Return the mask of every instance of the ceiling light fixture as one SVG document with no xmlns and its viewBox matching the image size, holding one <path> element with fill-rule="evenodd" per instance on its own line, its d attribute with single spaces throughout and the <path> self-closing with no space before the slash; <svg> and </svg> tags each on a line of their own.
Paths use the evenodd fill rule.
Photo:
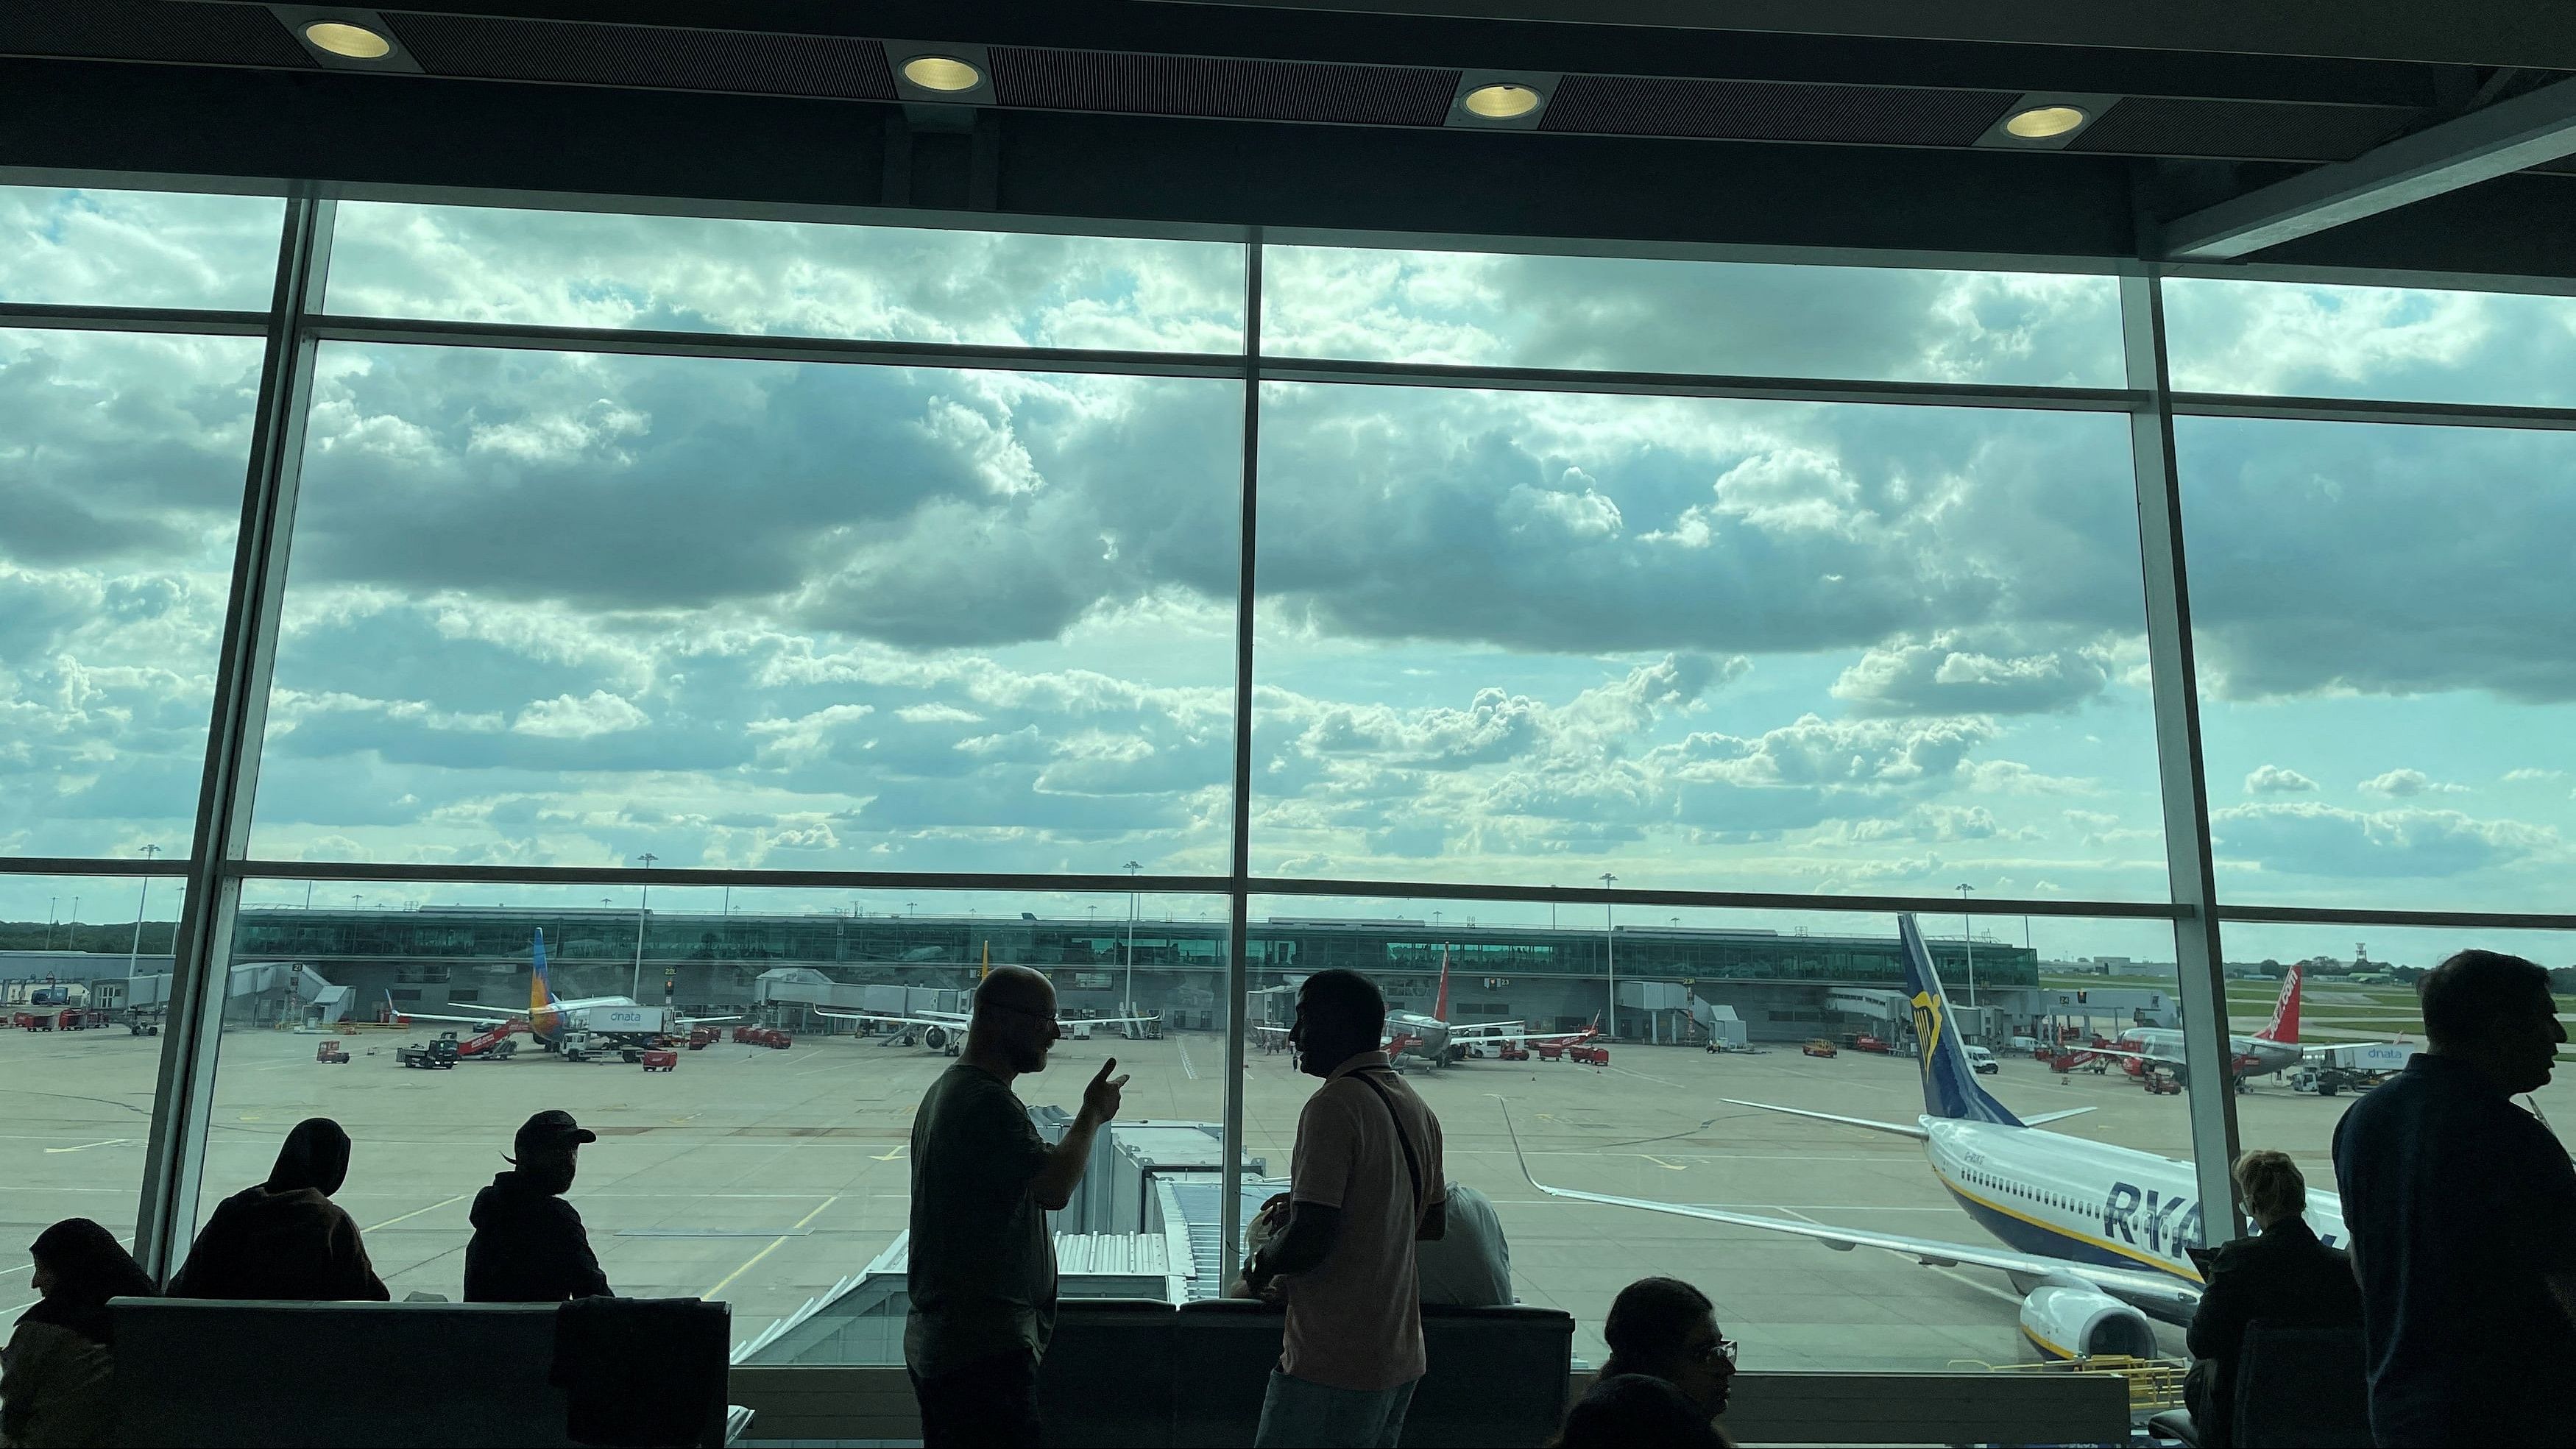
<svg viewBox="0 0 2576 1449">
<path fill-rule="evenodd" d="M 962 92 L 974 89 L 983 83 L 982 73 L 975 66 L 957 58 L 941 55 L 920 55 L 904 62 L 901 68 L 905 79 L 923 89 L 940 92 Z"/>
<path fill-rule="evenodd" d="M 2083 109 L 2068 105 L 2049 105 L 2030 108 L 2014 114 L 2005 124 L 2005 131 L 2015 137 L 2026 139 L 2046 139 L 2066 135 L 2082 127 L 2090 119 Z"/>
<path fill-rule="evenodd" d="M 1494 84 L 1480 87 L 1469 92 L 1461 103 L 1471 114 L 1490 119 L 1509 119 L 1524 116 L 1536 109 L 1542 99 L 1537 91 L 1529 87 L 1510 84 Z"/>
<path fill-rule="evenodd" d="M 304 37 L 316 47 L 332 54 L 354 59 L 371 60 L 384 58 L 393 50 L 390 41 L 384 36 L 363 26 L 341 21 L 318 21 L 304 27 Z"/>
</svg>

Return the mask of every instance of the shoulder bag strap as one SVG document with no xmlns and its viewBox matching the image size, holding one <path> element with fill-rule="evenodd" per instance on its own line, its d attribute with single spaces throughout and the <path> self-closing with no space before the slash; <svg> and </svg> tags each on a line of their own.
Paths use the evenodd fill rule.
<svg viewBox="0 0 2576 1449">
<path fill-rule="evenodd" d="M 1389 1114 L 1394 1132 L 1404 1152 L 1412 1191 L 1412 1201 L 1417 1224 L 1422 1220 L 1424 1212 L 1424 1190 L 1421 1170 L 1417 1154 L 1405 1131 L 1388 1089 L 1374 1078 L 1368 1070 L 1352 1072 L 1353 1077 L 1363 1082 L 1379 1097 Z"/>
</svg>

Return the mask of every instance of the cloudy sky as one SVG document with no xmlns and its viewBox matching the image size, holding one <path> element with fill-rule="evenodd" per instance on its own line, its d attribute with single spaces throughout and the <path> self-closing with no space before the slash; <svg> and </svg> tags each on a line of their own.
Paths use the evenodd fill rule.
<svg viewBox="0 0 2576 1449">
<path fill-rule="evenodd" d="M 1220 872 L 1226 864 L 1243 399 L 1233 382 L 327 344 L 320 351 L 254 840 L 262 856 L 442 863 L 737 865 L 951 870 Z M 2099 415 L 1276 384 L 1261 397 L 1254 868 L 1267 874 L 1751 889 L 2161 898 L 2164 884 L 2125 423 Z M 2249 901 L 2555 909 L 2576 823 L 2575 614 L 2557 566 L 2576 525 L 2566 434 L 2187 419 L 2180 425 L 2211 787 L 2225 888 Z M 255 342 L 18 330 L 0 346 L 0 854 L 124 854 L 186 838 L 256 378 Z M 343 205 L 329 303 L 339 313 L 1080 347 L 1240 350 L 1243 254 L 1225 245 Z M 1273 354 L 1923 380 L 2118 386 L 2117 306 L 2107 279 L 1277 248 L 1263 326 Z M 2576 307 L 2557 300 L 2188 282 L 2171 292 L 2180 387 L 2565 404 Z M 0 189 L 0 295 L 12 300 L 262 307 L 279 206 L 272 200 Z"/>
</svg>

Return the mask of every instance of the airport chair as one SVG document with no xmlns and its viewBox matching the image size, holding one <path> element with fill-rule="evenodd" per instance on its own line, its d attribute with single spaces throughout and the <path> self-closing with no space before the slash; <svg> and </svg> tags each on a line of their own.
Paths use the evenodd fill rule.
<svg viewBox="0 0 2576 1449">
<path fill-rule="evenodd" d="M 120 1409 L 117 1443 L 136 1449 L 254 1445 L 281 1449 L 398 1446 L 570 1446 L 567 1393 L 550 1382 L 557 1328 L 557 1304 L 306 1303 L 120 1298 L 111 1303 L 117 1335 L 115 1379 Z M 735 1425 L 719 1392 L 692 1442 L 717 1446 Z M 724 1334 L 708 1340 L 721 1370 Z"/>
<path fill-rule="evenodd" d="M 1427 1367 L 1408 1414 L 1402 1440 L 1409 1449 L 1473 1449 L 1477 1446 L 1538 1446 L 1553 1436 L 1563 1416 L 1572 1364 L 1573 1317 L 1560 1309 L 1516 1306 L 1479 1308 L 1427 1306 L 1422 1310 Z"/>
<path fill-rule="evenodd" d="M 1122 1446 L 1157 1449 L 1173 1444 L 1175 1309 L 1162 1301 L 1134 1299 L 1061 1299 L 1053 1335 L 1038 1378 L 1040 1409 L 1048 1443 L 1061 1449 L 1118 1449 Z"/>
<path fill-rule="evenodd" d="M 1176 1312 L 1172 1368 L 1174 1385 L 1173 1442 L 1212 1449 L 1247 1449 L 1252 1443 L 1270 1372 L 1278 1363 L 1285 1318 L 1285 1308 L 1257 1301 L 1217 1299 L 1183 1304 Z"/>
</svg>

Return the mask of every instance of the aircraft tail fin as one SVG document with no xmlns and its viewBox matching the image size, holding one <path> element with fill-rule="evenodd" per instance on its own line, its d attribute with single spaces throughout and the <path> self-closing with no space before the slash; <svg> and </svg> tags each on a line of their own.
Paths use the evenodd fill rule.
<svg viewBox="0 0 2576 1449">
<path fill-rule="evenodd" d="M 1926 1113 L 1934 1117 L 2017 1126 L 2025 1125 L 1978 1083 L 1952 1019 L 1951 1009 L 1914 916 L 1910 913 L 1898 916 L 1901 948 L 1921 1069 Z"/>
<path fill-rule="evenodd" d="M 2257 1039 L 2289 1045 L 2298 1044 L 2302 980 L 2301 967 L 2293 963 L 2289 968 L 2271 1020 L 2263 1030 L 2257 1034 Z"/>
</svg>

